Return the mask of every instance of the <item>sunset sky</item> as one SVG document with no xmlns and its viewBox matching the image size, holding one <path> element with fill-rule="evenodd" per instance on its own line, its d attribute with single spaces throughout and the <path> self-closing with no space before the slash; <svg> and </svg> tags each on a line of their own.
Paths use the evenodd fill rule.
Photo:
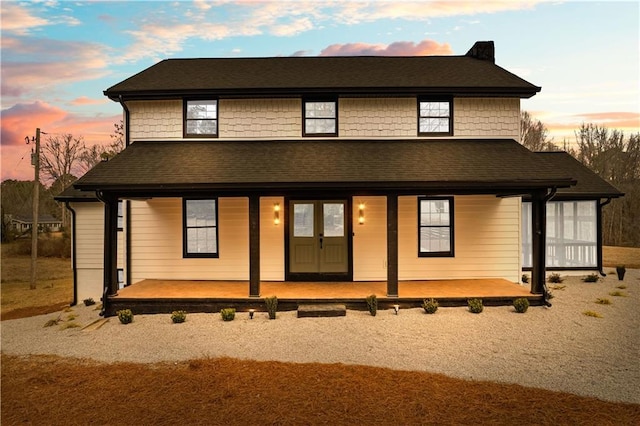
<svg viewBox="0 0 640 426">
<path fill-rule="evenodd" d="M 233 57 L 314 55 L 462 55 L 478 40 L 494 40 L 497 64 L 542 88 L 542 93 L 522 102 L 522 108 L 545 123 L 556 143 L 573 142 L 573 131 L 586 121 L 634 133 L 640 131 L 640 7 L 638 2 L 512 1 L 453 2 L 337 1 L 140 1 L 118 2 L 68 1 L 2 1 L 1 105 L 2 111 L 1 135 L 2 179 L 32 179 L 33 173 L 25 138 L 33 136 L 37 126 L 49 135 L 68 133 L 83 137 L 88 144 L 108 143 L 115 123 L 121 119 L 121 106 L 103 97 L 103 90 L 165 58 L 192 57 Z"/>
</svg>

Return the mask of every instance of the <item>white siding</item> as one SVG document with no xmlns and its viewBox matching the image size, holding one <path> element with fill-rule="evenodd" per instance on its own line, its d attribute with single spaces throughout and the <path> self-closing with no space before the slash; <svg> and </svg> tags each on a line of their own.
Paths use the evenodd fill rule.
<svg viewBox="0 0 640 426">
<path fill-rule="evenodd" d="M 221 99 L 219 103 L 219 138 L 276 138 L 301 137 L 302 116 L 300 99 Z"/>
<path fill-rule="evenodd" d="M 415 137 L 417 133 L 417 98 L 340 98 L 339 103 L 339 111 L 338 115 L 339 133 L 340 137 Z"/>
<path fill-rule="evenodd" d="M 456 98 L 454 101 L 454 135 L 458 137 L 506 137 L 519 140 L 520 136 L 520 101 L 516 98 Z"/>
<path fill-rule="evenodd" d="M 386 264 L 387 260 L 387 246 L 386 197 L 358 197 L 353 197 L 353 230 L 354 234 L 353 241 L 353 277 L 354 281 L 386 280 L 387 274 Z M 361 225 L 358 223 L 359 213 L 359 205 L 362 201 L 365 205 L 364 213 L 365 223 Z"/>
<path fill-rule="evenodd" d="M 134 238 L 131 243 L 132 281 L 136 282 L 145 279 L 225 280 L 247 280 L 249 276 L 248 221 L 248 198 L 218 198 L 218 216 L 219 258 L 183 258 L 182 215 L 182 201 L 179 197 L 166 199 L 154 199 L 144 202 L 132 202 L 132 234 Z"/>
<path fill-rule="evenodd" d="M 263 197 L 260 201 L 260 262 L 261 280 L 270 281 L 283 281 L 285 274 L 285 263 L 284 230 L 286 225 L 284 215 L 284 197 Z M 280 224 L 274 224 L 274 206 L 277 202 L 280 206 Z"/>
<path fill-rule="evenodd" d="M 485 278 L 494 277 L 504 278 L 515 282 L 519 282 L 520 260 L 520 200 L 516 197 L 503 199 L 492 196 L 456 196 L 454 200 L 455 242 L 455 257 L 430 258 L 426 257 L 418 257 L 417 204 L 417 197 L 399 197 L 399 280 L 421 279 Z"/>
</svg>

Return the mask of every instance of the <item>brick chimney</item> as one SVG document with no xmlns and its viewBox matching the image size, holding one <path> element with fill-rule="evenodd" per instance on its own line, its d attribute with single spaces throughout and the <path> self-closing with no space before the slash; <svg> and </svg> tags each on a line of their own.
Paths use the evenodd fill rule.
<svg viewBox="0 0 640 426">
<path fill-rule="evenodd" d="M 482 60 L 486 60 L 495 63 L 495 50 L 493 41 L 477 41 L 472 47 L 466 54 L 465 56 L 467 56 Z"/>
</svg>

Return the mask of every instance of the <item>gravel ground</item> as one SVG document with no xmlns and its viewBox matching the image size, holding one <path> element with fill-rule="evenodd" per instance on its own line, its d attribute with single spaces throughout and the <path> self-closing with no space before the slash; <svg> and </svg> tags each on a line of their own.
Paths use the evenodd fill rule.
<svg viewBox="0 0 640 426">
<path fill-rule="evenodd" d="M 553 308 L 533 307 L 525 314 L 517 314 L 512 307 L 488 307 L 479 315 L 470 314 L 466 308 L 440 308 L 435 315 L 426 315 L 422 309 L 402 309 L 397 316 L 391 311 L 379 311 L 375 318 L 367 312 L 348 311 L 346 317 L 328 318 L 296 318 L 296 312 L 281 312 L 276 320 L 268 320 L 266 313 L 258 312 L 251 321 L 246 313 L 238 313 L 233 322 L 223 322 L 219 314 L 188 314 L 186 323 L 173 325 L 169 315 L 138 315 L 132 324 L 122 325 L 113 317 L 98 330 L 63 329 L 63 325 L 73 322 L 84 326 L 99 318 L 98 311 L 90 307 L 79 306 L 60 314 L 63 321 L 57 326 L 43 327 L 48 320 L 58 318 L 58 313 L 1 322 L 2 352 L 10 355 L 51 354 L 68 357 L 89 358 L 105 362 L 175 362 L 189 359 L 226 356 L 244 359 L 369 365 L 404 370 L 436 372 L 459 378 L 513 383 L 595 397 L 605 400 L 640 403 L 640 270 L 628 270 L 624 282 L 619 282 L 614 273 L 596 283 L 583 283 L 579 277 L 566 277 L 561 289 L 554 290 Z M 595 298 L 609 298 L 611 305 L 596 305 Z M 589 317 L 582 313 L 590 310 L 601 314 L 602 318 Z M 623 292 L 627 297 L 608 295 L 613 291 Z M 75 320 L 67 321 L 70 314 L 78 316 Z M 627 289 L 617 289 L 622 283 Z"/>
</svg>

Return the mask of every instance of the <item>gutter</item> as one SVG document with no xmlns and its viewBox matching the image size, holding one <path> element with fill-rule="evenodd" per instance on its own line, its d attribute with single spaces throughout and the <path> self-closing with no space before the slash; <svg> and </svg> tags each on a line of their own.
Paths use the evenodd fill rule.
<svg viewBox="0 0 640 426">
<path fill-rule="evenodd" d="M 612 202 L 612 197 L 608 197 L 607 200 L 601 203 L 598 203 L 597 220 L 598 235 L 597 236 L 597 254 L 599 270 L 598 271 L 602 277 L 606 276 L 603 266 L 603 247 L 602 234 L 602 208 L 608 204 Z"/>
<path fill-rule="evenodd" d="M 74 306 L 78 304 L 77 295 L 78 291 L 77 284 L 77 265 L 76 252 L 77 254 L 76 245 L 76 211 L 70 206 L 70 202 L 68 200 L 65 204 L 66 209 L 71 212 L 71 217 L 72 229 L 71 233 L 72 243 L 72 254 L 71 252 L 72 259 L 73 281 L 73 298 L 72 302 L 70 306 Z"/>
<path fill-rule="evenodd" d="M 123 95 L 119 95 L 118 100 L 122 107 L 125 112 L 125 148 L 129 146 L 130 144 L 130 112 L 123 99 Z"/>
</svg>

